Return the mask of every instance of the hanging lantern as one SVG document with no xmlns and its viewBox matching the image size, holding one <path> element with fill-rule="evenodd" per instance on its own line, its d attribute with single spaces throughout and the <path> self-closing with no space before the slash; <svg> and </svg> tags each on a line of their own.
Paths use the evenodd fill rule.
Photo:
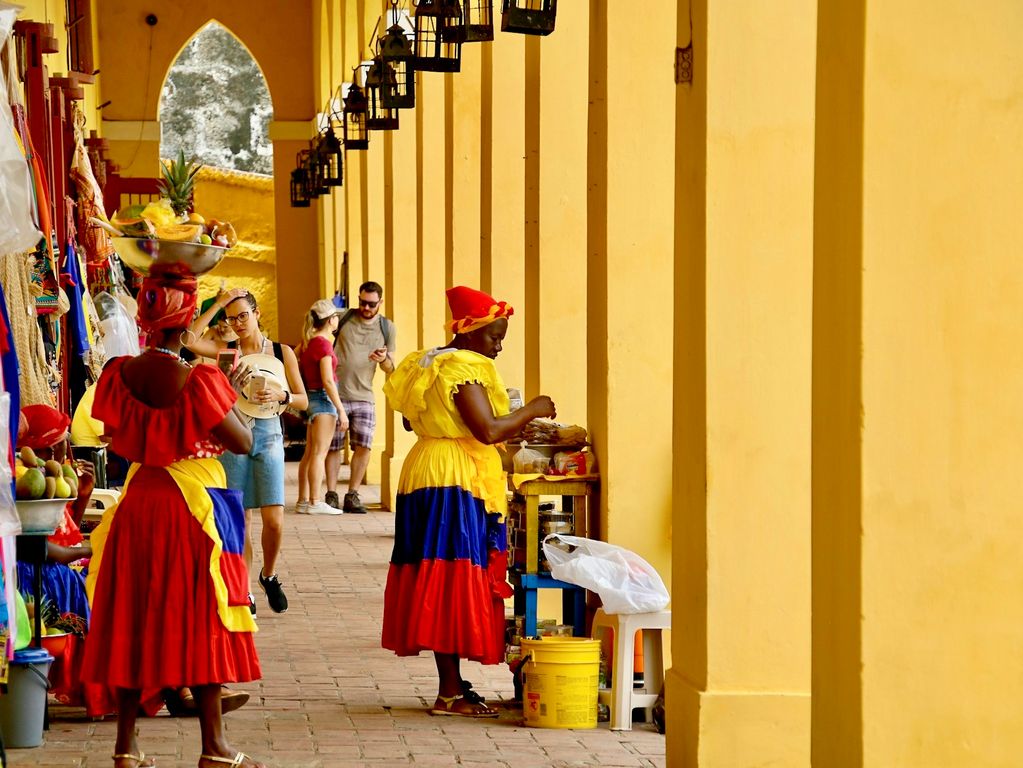
<svg viewBox="0 0 1023 768">
<path fill-rule="evenodd" d="M 460 71 L 461 41 L 464 33 L 461 28 L 461 9 L 458 0 L 419 0 L 415 13 L 415 33 L 413 65 L 416 70 L 450 72 Z"/>
<path fill-rule="evenodd" d="M 366 97 L 357 84 L 353 81 L 344 100 L 343 117 L 343 125 L 344 147 L 349 150 L 368 150 L 368 137 L 367 120 L 368 106 Z"/>
<path fill-rule="evenodd" d="M 399 25 L 395 24 L 390 27 L 379 43 L 379 56 L 390 68 L 395 80 L 395 88 L 384 90 L 381 94 L 381 102 L 383 106 L 393 109 L 409 109 L 415 107 L 415 72 L 412 64 L 413 56 L 412 44 Z"/>
<path fill-rule="evenodd" d="M 366 96 L 368 106 L 366 126 L 368 130 L 396 130 L 399 126 L 398 110 L 383 105 L 384 93 L 392 91 L 396 88 L 395 76 L 389 65 L 378 56 L 373 61 L 368 67 L 365 78 Z"/>
<path fill-rule="evenodd" d="M 323 168 L 321 163 L 318 140 L 314 140 L 310 142 L 310 149 L 299 152 L 303 161 L 308 174 L 309 183 L 308 187 L 311 198 L 329 194 L 330 188 L 324 183 Z"/>
<path fill-rule="evenodd" d="M 548 35 L 555 30 L 555 21 L 557 0 L 502 0 L 502 23 L 501 28 L 503 32 L 509 32 L 538 35 Z"/>
<path fill-rule="evenodd" d="M 494 40 L 493 7 L 493 0 L 462 0 L 462 20 L 461 29 L 463 37 L 463 42 L 481 42 Z"/>
<path fill-rule="evenodd" d="M 308 184 L 307 173 L 304 167 L 299 166 L 291 172 L 290 191 L 290 202 L 292 207 L 310 207 L 310 199 L 308 195 Z"/>
<path fill-rule="evenodd" d="M 320 138 L 318 149 L 320 156 L 320 161 L 322 180 L 326 186 L 341 186 L 343 182 L 343 154 L 342 145 L 334 133 L 332 126 L 328 126 Z"/>
</svg>

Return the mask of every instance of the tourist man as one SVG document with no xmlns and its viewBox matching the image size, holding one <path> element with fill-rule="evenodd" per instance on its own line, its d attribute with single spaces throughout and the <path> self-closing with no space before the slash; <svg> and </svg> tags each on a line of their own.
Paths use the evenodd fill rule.
<svg viewBox="0 0 1023 768">
<path fill-rule="evenodd" d="M 325 461 L 327 490 L 325 502 L 347 513 L 365 514 L 366 510 L 360 500 L 358 491 L 364 479 L 370 456 L 375 427 L 375 404 L 373 381 L 378 364 L 388 375 L 394 370 L 395 330 L 393 322 L 381 314 L 383 289 L 377 282 L 369 281 L 359 286 L 358 307 L 349 308 L 341 319 L 335 344 L 339 395 L 349 418 L 349 441 L 352 452 L 348 490 L 340 507 L 337 488 L 344 431 L 337 429 Z"/>
</svg>

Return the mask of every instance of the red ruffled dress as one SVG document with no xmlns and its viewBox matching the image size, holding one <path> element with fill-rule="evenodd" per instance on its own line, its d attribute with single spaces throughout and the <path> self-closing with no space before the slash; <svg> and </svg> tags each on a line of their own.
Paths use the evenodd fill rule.
<svg viewBox="0 0 1023 768">
<path fill-rule="evenodd" d="M 223 374 L 215 366 L 194 366 L 178 399 L 170 406 L 156 409 L 137 400 L 122 379 L 122 363 L 131 358 L 116 358 L 107 365 L 97 385 L 93 415 L 103 422 L 112 439 L 112 450 L 137 464 L 105 533 L 99 570 L 94 574 L 91 625 L 82 675 L 85 680 L 128 689 L 161 688 L 250 681 L 261 677 L 252 631 L 230 631 L 223 617 L 231 610 L 242 611 L 253 630 L 247 606 L 224 609 L 224 587 L 210 573 L 222 553 L 191 508 L 176 477 L 192 472 L 215 479 L 206 486 L 224 488 L 223 471 L 213 457 L 224 450 L 211 441 L 211 430 L 221 423 L 237 398 Z"/>
</svg>

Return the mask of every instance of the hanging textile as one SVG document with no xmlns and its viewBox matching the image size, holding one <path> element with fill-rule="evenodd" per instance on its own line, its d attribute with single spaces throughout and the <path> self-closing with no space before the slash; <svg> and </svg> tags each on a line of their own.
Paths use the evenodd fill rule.
<svg viewBox="0 0 1023 768">
<path fill-rule="evenodd" d="M 52 404 L 52 389 L 47 381 L 55 375 L 47 366 L 41 330 L 38 324 L 29 276 L 31 254 L 11 255 L 0 258 L 0 286 L 7 309 L 6 317 L 13 342 L 13 349 L 2 357 L 3 361 L 7 390 L 13 392 L 15 387 L 19 387 L 21 405 L 45 403 Z"/>
</svg>

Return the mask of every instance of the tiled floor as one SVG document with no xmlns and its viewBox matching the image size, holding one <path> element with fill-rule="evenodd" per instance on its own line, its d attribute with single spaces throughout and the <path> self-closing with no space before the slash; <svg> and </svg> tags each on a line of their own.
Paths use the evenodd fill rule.
<svg viewBox="0 0 1023 768">
<path fill-rule="evenodd" d="M 257 638 L 264 680 L 243 687 L 254 695 L 245 707 L 225 717 L 231 743 L 276 768 L 327 768 L 357 766 L 501 766 L 519 768 L 538 766 L 664 766 L 664 738 L 648 725 L 638 724 L 632 732 L 609 732 L 606 722 L 591 730 L 553 730 L 522 727 L 520 710 L 503 706 L 500 719 L 487 721 L 432 717 L 425 712 L 437 692 L 432 656 L 401 659 L 379 647 L 383 589 L 393 537 L 393 515 L 373 510 L 369 515 L 329 517 L 286 514 L 284 546 L 278 569 L 291 603 L 284 615 L 271 614 L 262 595 L 258 595 L 260 633 Z M 115 729 L 114 719 L 91 722 L 80 709 L 53 706 L 53 721 L 41 748 L 8 751 L 10 767 L 109 767 Z M 163 715 L 139 721 L 139 745 L 163 768 L 195 768 L 199 755 L 198 721 Z M 462 672 L 490 701 L 511 699 L 512 687 L 507 667 L 465 663 Z M 289 501 L 293 503 L 295 464 L 289 464 Z M 376 487 L 363 492 L 364 503 L 379 501 Z"/>
</svg>

